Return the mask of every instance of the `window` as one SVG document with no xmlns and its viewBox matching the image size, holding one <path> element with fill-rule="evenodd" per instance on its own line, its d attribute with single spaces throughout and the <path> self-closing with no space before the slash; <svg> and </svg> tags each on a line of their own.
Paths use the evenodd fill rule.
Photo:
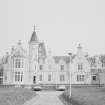
<svg viewBox="0 0 105 105">
<path fill-rule="evenodd" d="M 18 76 L 17 81 L 20 81 L 20 72 L 17 72 L 17 78 Z"/>
<path fill-rule="evenodd" d="M 60 75 L 60 81 L 64 81 L 65 79 L 64 75 Z"/>
<path fill-rule="evenodd" d="M 60 65 L 60 69 L 63 70 L 64 70 L 64 65 Z"/>
<path fill-rule="evenodd" d="M 22 58 L 21 63 L 21 68 L 23 68 L 23 65 L 24 63 Z"/>
<path fill-rule="evenodd" d="M 0 78 L 0 84 L 3 84 L 3 78 Z"/>
<path fill-rule="evenodd" d="M 3 76 L 3 69 L 1 69 L 0 72 L 0 76 Z"/>
<path fill-rule="evenodd" d="M 48 77 L 48 81 L 51 81 L 51 74 L 49 74 Z"/>
<path fill-rule="evenodd" d="M 17 76 L 17 72 L 15 72 L 15 80 L 16 82 L 18 77 Z"/>
<path fill-rule="evenodd" d="M 23 72 L 15 72 L 15 81 L 19 81 L 17 82 L 21 81 L 22 83 L 23 77 Z"/>
<path fill-rule="evenodd" d="M 94 76 L 92 77 L 95 82 L 96 80 L 96 76 Z"/>
<path fill-rule="evenodd" d="M 39 76 L 39 81 L 42 81 L 42 75 Z"/>
<path fill-rule="evenodd" d="M 23 73 L 21 73 L 21 83 L 23 79 Z"/>
<path fill-rule="evenodd" d="M 83 65 L 82 64 L 78 64 L 78 70 L 82 70 L 83 69 Z"/>
<path fill-rule="evenodd" d="M 39 69 L 40 67 L 40 70 L 43 70 L 43 65 L 40 65 Z"/>
<path fill-rule="evenodd" d="M 105 67 L 105 61 L 103 62 L 102 63 L 102 67 Z"/>
<path fill-rule="evenodd" d="M 84 75 L 77 75 L 77 81 L 84 81 Z"/>
<path fill-rule="evenodd" d="M 15 66 L 17 68 L 23 68 L 23 63 L 24 65 L 23 59 L 16 59 Z"/>
</svg>

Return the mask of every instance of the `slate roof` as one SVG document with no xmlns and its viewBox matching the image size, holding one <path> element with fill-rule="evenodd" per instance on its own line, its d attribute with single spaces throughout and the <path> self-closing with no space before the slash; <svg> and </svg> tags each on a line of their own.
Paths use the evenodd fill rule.
<svg viewBox="0 0 105 105">
<path fill-rule="evenodd" d="M 31 37 L 30 42 L 38 42 L 38 40 L 35 30 L 34 30 Z"/>
<path fill-rule="evenodd" d="M 70 61 L 70 60 L 69 56 L 53 56 L 53 57 L 55 61 L 55 63 L 59 63 L 60 60 L 62 60 L 66 62 L 67 63 L 71 62 Z"/>
</svg>

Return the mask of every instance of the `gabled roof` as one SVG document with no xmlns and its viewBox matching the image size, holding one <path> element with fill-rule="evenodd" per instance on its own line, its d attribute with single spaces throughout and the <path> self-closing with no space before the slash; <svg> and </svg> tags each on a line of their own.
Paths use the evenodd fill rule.
<svg viewBox="0 0 105 105">
<path fill-rule="evenodd" d="M 26 51 L 23 47 L 21 41 L 19 41 L 15 50 L 14 48 L 14 51 L 13 51 L 11 56 L 18 57 L 26 57 L 27 55 Z"/>
</svg>

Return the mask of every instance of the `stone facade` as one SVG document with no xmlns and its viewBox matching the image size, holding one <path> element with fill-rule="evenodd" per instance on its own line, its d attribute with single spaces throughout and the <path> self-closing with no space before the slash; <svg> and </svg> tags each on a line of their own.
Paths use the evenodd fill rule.
<svg viewBox="0 0 105 105">
<path fill-rule="evenodd" d="M 72 54 L 70 59 L 70 55 L 66 56 L 53 56 L 50 49 L 47 54 L 46 50 L 45 43 L 38 40 L 35 30 L 35 27 L 28 45 L 28 49 L 24 49 L 21 41 L 18 42 L 16 47 L 12 47 L 11 52 L 6 54 L 1 60 L 0 63 L 0 84 L 9 85 L 21 86 L 22 85 L 28 85 L 30 86 L 39 84 L 44 85 L 55 85 L 70 84 L 70 76 L 72 84 L 80 84 L 84 85 L 91 84 L 105 84 L 105 56 L 98 56 L 90 57 L 85 53 L 84 53 L 80 44 L 78 45 L 76 54 Z"/>
</svg>

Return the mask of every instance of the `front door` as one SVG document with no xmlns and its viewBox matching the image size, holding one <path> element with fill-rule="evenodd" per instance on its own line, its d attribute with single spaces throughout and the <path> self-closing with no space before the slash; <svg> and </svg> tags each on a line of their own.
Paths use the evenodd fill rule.
<svg viewBox="0 0 105 105">
<path fill-rule="evenodd" d="M 33 76 L 33 84 L 37 83 L 36 82 L 36 76 Z"/>
</svg>

